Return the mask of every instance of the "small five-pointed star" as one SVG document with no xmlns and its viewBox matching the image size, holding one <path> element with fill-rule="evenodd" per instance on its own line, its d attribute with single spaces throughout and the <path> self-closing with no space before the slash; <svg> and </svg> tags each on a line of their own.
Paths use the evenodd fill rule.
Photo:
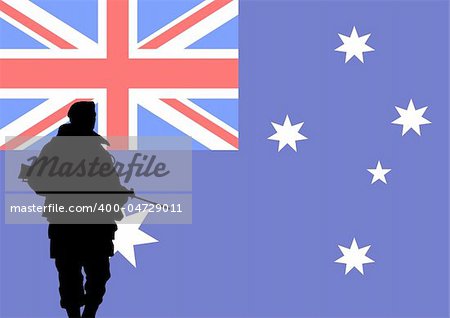
<svg viewBox="0 0 450 318">
<path fill-rule="evenodd" d="M 364 275 L 363 264 L 374 263 L 374 260 L 366 256 L 368 251 L 371 246 L 370 245 L 360 248 L 359 248 L 355 238 L 354 237 L 350 248 L 342 247 L 344 246 L 338 245 L 338 246 L 341 251 L 343 256 L 336 260 L 335 259 L 335 263 L 346 264 L 345 275 L 347 275 L 355 267 L 360 273 Z"/>
<path fill-rule="evenodd" d="M 288 144 L 296 153 L 297 151 L 296 141 L 299 141 L 308 139 L 307 137 L 299 133 L 300 130 L 304 123 L 304 122 L 298 124 L 292 125 L 290 119 L 288 115 L 286 115 L 285 120 L 283 125 L 272 122 L 273 127 L 277 132 L 267 139 L 272 140 L 279 141 L 278 148 L 278 152 L 282 150 Z"/>
<path fill-rule="evenodd" d="M 367 169 L 373 176 L 371 184 L 372 184 L 379 180 L 386 184 L 387 184 L 386 178 L 386 174 L 390 172 L 392 170 L 390 169 L 384 169 L 382 166 L 380 161 L 379 160 L 375 169 Z"/>
<path fill-rule="evenodd" d="M 423 116 L 428 107 L 427 106 L 416 110 L 413 100 L 411 99 L 407 108 L 405 109 L 395 106 L 396 109 L 400 116 L 400 117 L 392 122 L 392 124 L 403 125 L 402 134 L 403 137 L 411 128 L 420 136 L 421 134 L 420 125 L 431 124 L 431 122 L 425 118 Z"/>
<path fill-rule="evenodd" d="M 353 27 L 352 33 L 351 33 L 350 37 L 340 34 L 338 34 L 344 44 L 337 48 L 336 47 L 335 51 L 342 52 L 346 52 L 345 64 L 355 56 L 364 64 L 364 52 L 371 52 L 375 50 L 366 44 L 371 34 L 367 34 L 363 36 L 359 37 L 356 27 Z"/>
<path fill-rule="evenodd" d="M 115 234 L 114 245 L 114 253 L 118 252 L 124 256 L 135 268 L 136 266 L 136 261 L 134 247 L 135 245 L 148 244 L 157 242 L 159 241 L 139 229 L 149 212 L 147 211 L 137 213 L 127 216 L 117 223 L 118 228 Z"/>
</svg>

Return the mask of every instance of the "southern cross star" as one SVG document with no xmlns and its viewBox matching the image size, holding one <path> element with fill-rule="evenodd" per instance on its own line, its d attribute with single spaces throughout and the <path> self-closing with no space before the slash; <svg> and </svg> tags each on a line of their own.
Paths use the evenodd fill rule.
<svg viewBox="0 0 450 318">
<path fill-rule="evenodd" d="M 298 151 L 297 150 L 296 142 L 299 141 L 308 139 L 307 137 L 299 133 L 300 130 L 304 123 L 303 122 L 298 124 L 292 125 L 290 119 L 288 115 L 286 115 L 285 120 L 283 125 L 272 122 L 272 125 L 277 132 L 268 138 L 270 140 L 274 140 L 279 142 L 278 147 L 278 152 L 282 150 L 288 144 L 294 151 Z"/>
<path fill-rule="evenodd" d="M 364 64 L 364 52 L 371 52 L 375 50 L 366 44 L 371 34 L 367 34 L 363 36 L 359 37 L 356 27 L 353 27 L 352 33 L 351 33 L 350 37 L 340 34 L 338 34 L 341 39 L 343 43 L 340 47 L 336 48 L 335 51 L 342 52 L 346 53 L 345 64 L 355 56 Z"/>
<path fill-rule="evenodd" d="M 387 184 L 386 178 L 386 174 L 390 172 L 392 170 L 390 169 L 384 169 L 382 166 L 380 161 L 379 160 L 375 169 L 367 169 L 373 176 L 371 184 L 372 184 L 379 180 L 386 184 Z"/>
<path fill-rule="evenodd" d="M 366 256 L 366 254 L 371 246 L 370 245 L 360 248 L 359 248 L 355 238 L 354 237 L 350 248 L 342 247 L 344 246 L 338 245 L 338 246 L 341 251 L 343 256 L 336 260 L 335 263 L 346 264 L 345 275 L 347 275 L 355 267 L 360 273 L 364 275 L 363 264 L 374 263 L 374 260 Z"/>
<path fill-rule="evenodd" d="M 400 117 L 393 121 L 392 120 L 392 124 L 403 125 L 402 134 L 403 137 L 410 129 L 413 129 L 420 137 L 421 133 L 420 126 L 422 125 L 431 124 L 431 122 L 425 118 L 423 116 L 428 107 L 423 107 L 419 109 L 416 109 L 413 100 L 411 99 L 407 108 L 408 109 L 404 109 L 399 107 L 395 107 L 400 116 Z"/>
</svg>

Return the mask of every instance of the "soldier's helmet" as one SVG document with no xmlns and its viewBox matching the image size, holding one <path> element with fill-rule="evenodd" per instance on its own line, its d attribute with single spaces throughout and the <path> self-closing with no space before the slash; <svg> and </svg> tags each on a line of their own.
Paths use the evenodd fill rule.
<svg viewBox="0 0 450 318">
<path fill-rule="evenodd" d="M 70 108 L 68 112 L 68 116 L 70 120 L 71 124 L 76 126 L 91 130 L 94 128 L 96 119 L 95 104 L 93 101 L 80 101 L 73 104 Z"/>
</svg>

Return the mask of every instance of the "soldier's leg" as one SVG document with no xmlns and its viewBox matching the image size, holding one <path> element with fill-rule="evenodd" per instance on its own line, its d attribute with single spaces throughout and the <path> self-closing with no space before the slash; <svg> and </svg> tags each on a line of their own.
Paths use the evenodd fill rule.
<svg viewBox="0 0 450 318">
<path fill-rule="evenodd" d="M 83 262 L 84 270 L 86 274 L 86 278 L 85 289 L 86 293 L 85 298 L 85 308 L 83 313 L 83 317 L 94 317 L 99 305 L 101 304 L 104 295 L 106 291 L 106 284 L 109 278 L 111 277 L 110 272 L 110 265 L 108 256 L 101 257 L 97 257 L 87 260 Z"/>
<path fill-rule="evenodd" d="M 84 302 L 83 276 L 81 270 L 81 261 L 71 258 L 56 258 L 55 262 L 58 272 L 60 286 L 59 289 L 61 299 L 60 302 L 61 307 L 66 309 L 70 317 L 76 317 L 78 311 L 78 318 L 79 316 L 79 311 Z"/>
</svg>

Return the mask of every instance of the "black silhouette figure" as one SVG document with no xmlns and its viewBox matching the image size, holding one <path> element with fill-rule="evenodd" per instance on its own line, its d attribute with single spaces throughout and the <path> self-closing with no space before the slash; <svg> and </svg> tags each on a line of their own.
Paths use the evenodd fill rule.
<svg viewBox="0 0 450 318">
<path fill-rule="evenodd" d="M 94 102 L 82 101 L 73 104 L 68 113 L 70 122 L 59 127 L 57 136 L 44 146 L 41 152 L 28 170 L 28 183 L 36 193 L 45 196 L 45 207 L 62 206 L 66 212 L 59 213 L 49 210 L 43 213 L 49 223 L 48 234 L 50 241 L 50 257 L 54 258 L 59 277 L 60 306 L 65 308 L 69 317 L 80 317 L 80 308 L 84 306 L 82 317 L 94 317 L 106 291 L 106 284 L 111 275 L 109 259 L 114 253 L 113 240 L 117 226 L 114 222 L 124 217 L 120 209 L 128 199 L 129 191 L 122 186 L 113 165 L 113 158 L 102 145 L 109 145 L 108 141 L 93 131 L 96 115 Z M 88 207 L 92 210 L 96 205 L 98 210 L 101 205 L 112 207 L 109 212 L 96 210 L 92 212 L 67 212 L 68 207 Z M 84 285 L 83 269 L 87 280 Z"/>
</svg>

